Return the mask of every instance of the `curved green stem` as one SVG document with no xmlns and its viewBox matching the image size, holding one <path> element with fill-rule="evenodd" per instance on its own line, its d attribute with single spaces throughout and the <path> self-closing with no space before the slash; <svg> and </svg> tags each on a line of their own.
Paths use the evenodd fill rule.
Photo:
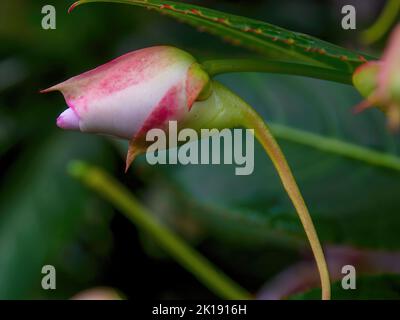
<svg viewBox="0 0 400 320">
<path fill-rule="evenodd" d="M 244 121 L 247 128 L 253 128 L 255 132 L 255 135 L 271 159 L 279 175 L 283 185 L 288 195 L 297 211 L 308 239 L 317 264 L 318 269 L 320 274 L 322 291 L 322 300 L 330 300 L 330 285 L 329 274 L 323 251 L 316 231 L 306 205 L 285 157 L 276 141 L 270 132 L 268 127 L 257 113 L 251 107 L 247 107 L 244 111 L 245 116 Z"/>
<path fill-rule="evenodd" d="M 329 273 L 322 248 L 310 215 L 294 177 L 284 155 L 269 129 L 263 120 L 252 107 L 217 81 L 213 81 L 213 95 L 209 98 L 209 102 L 199 103 L 193 107 L 193 120 L 191 124 L 196 124 L 202 128 L 206 125 L 210 127 L 225 128 L 229 128 L 241 126 L 249 129 L 253 129 L 256 137 L 261 144 L 273 163 L 284 187 L 295 208 L 300 219 L 311 247 L 317 266 L 320 275 L 322 291 L 322 299 L 326 300 L 330 299 L 330 286 Z M 202 118 L 201 114 L 208 114 L 203 110 L 207 107 L 206 103 L 211 103 L 208 105 L 214 113 L 210 118 Z"/>
<path fill-rule="evenodd" d="M 395 21 L 400 11 L 400 0 L 388 0 L 388 1 L 381 14 L 374 24 L 362 33 L 362 40 L 367 44 L 371 44 L 377 41 L 383 37 L 388 31 Z"/>
<path fill-rule="evenodd" d="M 318 67 L 306 64 L 273 60 L 253 59 L 221 59 L 217 60 L 209 60 L 202 63 L 203 66 L 206 71 L 211 77 L 222 73 L 243 72 L 263 72 L 283 74 L 295 75 L 308 77 L 348 84 L 352 84 L 352 75 L 333 69 Z"/>
<path fill-rule="evenodd" d="M 250 299 L 251 295 L 238 285 L 221 271 L 214 266 L 204 257 L 188 245 L 178 236 L 170 231 L 157 221 L 156 221 L 151 213 L 138 202 L 128 190 L 112 177 L 99 168 L 93 167 L 81 162 L 73 162 L 70 166 L 70 173 L 91 188 L 96 191 L 122 212 L 130 220 L 143 230 L 151 234 L 155 241 L 184 267 L 195 276 L 212 291 L 223 299 Z"/>
</svg>

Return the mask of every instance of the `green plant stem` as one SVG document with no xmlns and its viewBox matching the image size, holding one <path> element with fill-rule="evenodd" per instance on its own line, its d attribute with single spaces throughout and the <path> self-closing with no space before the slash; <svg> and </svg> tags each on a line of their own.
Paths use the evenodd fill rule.
<svg viewBox="0 0 400 320">
<path fill-rule="evenodd" d="M 212 81 L 213 92 L 206 102 L 199 102 L 192 108 L 191 117 L 186 124 L 186 127 L 201 129 L 202 128 L 228 128 L 243 127 L 254 130 L 254 134 L 266 152 L 273 164 L 289 197 L 292 202 L 301 221 L 315 258 L 321 281 L 322 293 L 322 299 L 326 300 L 330 298 L 330 285 L 329 274 L 323 251 L 311 218 L 296 182 L 284 155 L 269 129 L 262 119 L 250 105 L 217 81 Z M 208 111 L 204 110 L 208 107 Z"/>
<path fill-rule="evenodd" d="M 295 129 L 282 125 L 269 123 L 270 128 L 275 137 L 289 141 L 301 144 L 320 150 L 341 156 L 360 161 L 376 166 L 398 171 L 400 171 L 400 158 L 393 155 L 373 150 L 350 143 L 345 142 L 337 139 L 324 137 L 301 130 Z"/>
<path fill-rule="evenodd" d="M 218 110 L 217 114 L 209 124 L 218 127 L 233 127 L 241 126 L 249 129 L 253 129 L 255 136 L 263 147 L 275 167 L 283 185 L 296 210 L 304 229 L 314 255 L 321 281 L 322 295 L 322 299 L 326 300 L 330 299 L 330 282 L 328 269 L 323 251 L 316 231 L 310 215 L 294 177 L 284 155 L 268 127 L 256 111 L 243 100 L 217 81 L 213 81 L 213 85 L 214 93 L 217 97 L 218 103 L 212 110 L 218 109 L 218 105 L 221 105 L 222 110 Z"/>
<path fill-rule="evenodd" d="M 220 74 L 238 72 L 263 72 L 294 75 L 302 76 L 348 84 L 352 84 L 352 75 L 344 72 L 332 69 L 313 66 L 307 64 L 295 63 L 281 61 L 254 59 L 221 59 L 217 60 L 209 60 L 202 63 L 205 70 L 211 77 Z"/>
<path fill-rule="evenodd" d="M 149 233 L 155 241 L 183 266 L 196 277 L 206 286 L 217 295 L 224 299 L 250 299 L 251 295 L 247 292 L 214 266 L 204 257 L 188 245 L 178 236 L 170 231 L 160 223 L 154 219 L 153 215 L 135 199 L 131 193 L 115 179 L 99 168 L 94 167 L 78 161 L 72 163 L 69 167 L 70 174 L 78 179 L 97 192 L 109 201 L 125 215 L 130 220 L 140 228 Z"/>
<path fill-rule="evenodd" d="M 362 33 L 362 40 L 367 44 L 371 44 L 377 41 L 383 37 L 394 23 L 400 11 L 400 0 L 388 0 L 388 1 L 382 12 L 379 17 L 374 24 Z"/>
<path fill-rule="evenodd" d="M 255 129 L 255 135 L 271 159 L 281 179 L 282 183 L 298 214 L 308 239 L 315 258 L 321 281 L 322 295 L 323 300 L 330 300 L 330 283 L 329 274 L 325 258 L 317 233 L 306 205 L 285 157 L 276 141 L 270 132 L 267 126 L 257 113 L 250 107 L 246 112 L 246 127 Z"/>
</svg>

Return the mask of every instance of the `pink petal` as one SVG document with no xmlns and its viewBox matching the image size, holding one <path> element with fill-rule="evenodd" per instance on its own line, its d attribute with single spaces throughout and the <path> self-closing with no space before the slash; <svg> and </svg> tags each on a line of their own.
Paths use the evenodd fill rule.
<svg viewBox="0 0 400 320">
<path fill-rule="evenodd" d="M 381 94 L 388 94 L 385 91 L 389 90 L 390 85 L 393 80 L 393 77 L 397 75 L 400 69 L 400 25 L 398 25 L 391 34 L 390 38 L 389 43 L 383 55 L 382 60 L 384 62 L 379 77 L 379 89 Z"/>
</svg>

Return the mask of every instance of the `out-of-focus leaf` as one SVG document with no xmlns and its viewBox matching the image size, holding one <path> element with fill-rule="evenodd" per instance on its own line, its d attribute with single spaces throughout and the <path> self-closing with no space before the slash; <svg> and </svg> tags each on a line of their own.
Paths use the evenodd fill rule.
<svg viewBox="0 0 400 320">
<path fill-rule="evenodd" d="M 360 54 L 307 35 L 287 30 L 268 23 L 207 8 L 185 3 L 171 1 L 155 0 L 135 1 L 137 0 L 82 0 L 76 2 L 69 10 L 80 4 L 96 2 L 109 2 L 130 4 L 156 10 L 179 20 L 200 28 L 227 39 L 230 39 L 233 43 L 242 45 L 249 48 L 257 50 L 268 56 L 277 56 L 282 59 L 288 59 L 292 61 L 303 62 L 317 66 L 337 69 L 347 74 L 352 74 L 357 66 L 366 61 L 369 57 L 360 55 Z"/>
<path fill-rule="evenodd" d="M 10 59 L 0 60 L 0 92 L 7 88 L 8 88 L 22 81 L 27 76 L 27 72 L 26 67 L 22 61 L 15 58 L 8 58 Z"/>
<path fill-rule="evenodd" d="M 356 279 L 356 289 L 352 290 L 353 289 L 344 290 L 340 281 L 336 282 L 332 285 L 332 299 L 341 300 L 396 300 L 400 299 L 400 275 L 375 275 L 373 276 L 363 276 Z M 321 294 L 319 289 L 314 289 L 307 292 L 291 297 L 291 299 L 302 300 L 319 299 Z"/>
<path fill-rule="evenodd" d="M 323 243 L 347 244 L 360 247 L 394 249 L 400 247 L 398 232 L 400 225 L 400 197 L 395 196 L 400 187 L 400 172 L 373 166 L 363 162 L 345 158 L 281 139 L 280 143 L 303 193 Z M 221 235 L 239 243 L 261 243 L 271 239 L 279 242 L 304 243 L 304 232 L 293 209 L 269 160 L 258 145 L 255 151 L 255 170 L 251 176 L 235 176 L 232 165 L 158 166 L 159 170 L 166 169 L 169 186 L 186 203 L 186 207 L 180 206 L 180 211 L 184 211 L 205 224 L 210 234 Z M 292 77 L 259 75 L 226 75 L 220 79 L 256 108 L 266 120 L 364 146 L 394 155 L 398 155 L 399 143 L 386 130 L 383 115 L 374 111 L 357 116 L 353 115 L 350 110 L 360 97 L 351 87 L 326 82 Z"/>
<path fill-rule="evenodd" d="M 0 155 L 4 154 L 15 142 L 18 138 L 17 129 L 15 123 L 12 118 L 1 111 L 0 112 Z"/>
<path fill-rule="evenodd" d="M 83 158 L 103 164 L 110 159 L 106 148 L 100 138 L 68 133 L 53 135 L 39 145 L 30 146 L 22 155 L 19 161 L 13 166 L 11 171 L 2 182 L 0 205 L 0 299 L 18 299 L 31 298 L 45 291 L 41 288 L 42 266 L 48 264 L 57 266 L 59 259 L 56 257 L 66 250 L 66 246 L 78 232 L 85 215 L 93 209 L 91 198 L 87 191 L 78 183 L 66 174 L 66 164 L 73 158 Z M 63 284 L 57 282 L 57 288 Z M 99 210 L 96 214 L 103 214 Z"/>
</svg>

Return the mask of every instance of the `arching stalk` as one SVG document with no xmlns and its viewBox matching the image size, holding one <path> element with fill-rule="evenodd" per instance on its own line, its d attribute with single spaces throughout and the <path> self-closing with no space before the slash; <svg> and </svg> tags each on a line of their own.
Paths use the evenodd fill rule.
<svg viewBox="0 0 400 320">
<path fill-rule="evenodd" d="M 203 62 L 202 64 L 206 72 L 211 76 L 227 73 L 246 72 L 261 72 L 292 75 L 296 75 L 341 83 L 352 85 L 352 76 L 351 72 L 345 72 L 329 68 L 324 68 L 302 63 L 290 62 L 274 60 L 258 59 L 219 59 L 217 60 L 208 60 Z"/>
<path fill-rule="evenodd" d="M 200 102 L 194 105 L 192 115 L 194 120 L 190 121 L 192 128 L 194 123 L 200 128 L 210 127 L 211 128 L 224 128 L 243 127 L 254 130 L 255 136 L 261 144 L 273 163 L 284 187 L 295 208 L 303 226 L 314 256 L 320 276 L 322 291 L 322 300 L 330 300 L 330 285 L 329 274 L 323 251 L 316 231 L 306 205 L 285 157 L 276 141 L 272 135 L 268 127 L 263 120 L 252 107 L 217 81 L 213 81 L 213 96 L 209 98 L 214 102 Z M 203 109 L 211 106 L 212 112 L 202 112 Z"/>
<path fill-rule="evenodd" d="M 308 239 L 315 259 L 320 276 L 322 292 L 322 300 L 330 300 L 330 283 L 328 270 L 323 251 L 316 231 L 309 212 L 289 166 L 279 146 L 267 126 L 257 113 L 251 107 L 247 107 L 244 111 L 245 116 L 244 123 L 247 128 L 253 128 L 256 137 L 272 161 L 277 171 L 283 185 L 296 210 Z"/>
</svg>

